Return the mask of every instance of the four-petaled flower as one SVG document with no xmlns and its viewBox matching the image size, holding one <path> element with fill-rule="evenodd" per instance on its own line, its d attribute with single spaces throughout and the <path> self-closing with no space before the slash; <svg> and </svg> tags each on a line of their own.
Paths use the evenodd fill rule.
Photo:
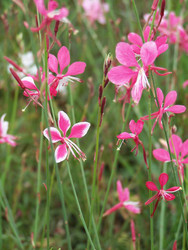
<svg viewBox="0 0 188 250">
<path fill-rule="evenodd" d="M 78 159 L 81 158 L 84 160 L 87 159 L 85 155 L 75 143 L 70 140 L 72 138 L 80 138 L 86 135 L 90 126 L 90 123 L 86 122 L 80 122 L 73 125 L 69 136 L 66 136 L 67 131 L 70 127 L 71 125 L 70 120 L 68 116 L 65 112 L 61 111 L 58 114 L 58 124 L 59 128 L 62 132 L 63 136 L 55 127 L 46 128 L 43 132 L 43 134 L 50 142 L 49 129 L 50 131 L 52 143 L 55 143 L 60 142 L 61 144 L 56 148 L 55 153 L 55 159 L 57 163 L 63 161 L 68 157 L 70 152 L 73 154 L 74 158 Z"/>
<path fill-rule="evenodd" d="M 141 145 L 143 149 L 143 155 L 146 166 L 148 167 L 146 154 L 144 146 L 142 142 L 139 138 L 138 135 L 142 132 L 144 124 L 144 122 L 140 120 L 137 121 L 137 123 L 133 120 L 131 120 L 129 124 L 130 131 L 133 133 L 124 132 L 118 135 L 117 138 L 123 140 L 129 139 L 133 139 L 136 145 L 131 151 L 132 153 L 135 149 L 136 151 L 136 156 L 138 153 L 138 146 Z"/>
<path fill-rule="evenodd" d="M 58 52 L 57 57 L 57 59 L 54 55 L 50 54 L 49 53 L 48 64 L 50 71 L 51 71 L 56 74 L 55 78 L 53 81 L 56 86 L 56 90 L 59 91 L 61 90 L 61 87 L 67 85 L 68 81 L 72 82 L 75 81 L 81 82 L 82 81 L 78 78 L 73 76 L 76 75 L 81 74 L 84 72 L 86 65 L 84 62 L 80 62 L 80 61 L 72 63 L 68 68 L 67 72 L 64 74 L 63 75 L 63 71 L 70 63 L 70 54 L 68 49 L 64 46 L 63 47 L 62 46 Z M 59 66 L 59 72 L 58 69 L 58 64 Z"/>
<path fill-rule="evenodd" d="M 169 142 L 171 153 L 175 155 L 175 159 L 172 159 L 172 160 L 177 166 L 179 171 L 178 172 L 182 178 L 182 181 L 184 178 L 184 164 L 187 164 L 188 162 L 188 156 L 186 159 L 185 157 L 188 153 L 188 138 L 183 144 L 180 137 L 174 134 L 173 134 L 171 138 L 170 137 Z M 155 149 L 154 151 L 153 149 L 153 154 L 156 159 L 163 162 L 169 162 L 170 160 L 170 155 L 168 151 L 164 149 Z"/>
<path fill-rule="evenodd" d="M 157 122 L 158 121 L 160 128 L 163 129 L 162 120 L 162 118 L 163 114 L 168 112 L 175 113 L 181 113 L 185 112 L 186 108 L 185 106 L 181 105 L 173 105 L 175 102 L 177 98 L 177 92 L 175 91 L 170 91 L 165 98 L 165 101 L 164 98 L 164 96 L 162 90 L 159 88 L 157 88 L 157 94 L 158 103 L 157 103 L 156 101 L 156 105 L 158 108 L 160 109 L 158 111 L 151 114 L 151 119 L 156 119 L 152 128 L 152 134 Z M 149 115 L 142 117 L 139 119 L 144 120 L 148 120 L 150 119 Z M 158 105 L 159 102 L 159 107 L 158 106 Z M 164 103 L 163 102 L 163 101 L 164 99 Z"/>
<path fill-rule="evenodd" d="M 166 184 L 168 180 L 168 174 L 164 173 L 161 173 L 159 177 L 159 182 L 161 187 L 162 188 L 158 189 L 154 182 L 148 181 L 146 182 L 146 186 L 149 190 L 153 191 L 157 191 L 157 194 L 156 194 L 147 201 L 146 200 L 145 205 L 147 205 L 151 203 L 152 202 L 157 199 L 156 203 L 155 204 L 154 209 L 151 215 L 152 218 L 154 214 L 158 205 L 159 201 L 162 199 L 168 201 L 173 200 L 175 199 L 175 195 L 171 194 L 178 191 L 182 189 L 181 187 L 177 187 L 175 186 L 170 188 L 166 190 L 163 188 Z"/>
<path fill-rule="evenodd" d="M 18 138 L 17 137 L 9 134 L 7 134 L 8 128 L 8 122 L 6 121 L 4 121 L 4 119 L 6 115 L 7 114 L 3 114 L 0 120 L 0 144 L 5 143 L 7 143 L 12 146 L 16 146 L 16 142 L 14 141 Z"/>
<path fill-rule="evenodd" d="M 123 190 L 121 182 L 118 179 L 117 184 L 117 189 L 119 200 L 120 202 L 114 206 L 110 209 L 105 212 L 103 216 L 106 216 L 119 209 L 122 207 L 126 207 L 125 208 L 133 213 L 138 214 L 140 213 L 139 202 L 130 201 L 130 197 L 129 190 L 128 188 L 124 188 Z"/>
</svg>

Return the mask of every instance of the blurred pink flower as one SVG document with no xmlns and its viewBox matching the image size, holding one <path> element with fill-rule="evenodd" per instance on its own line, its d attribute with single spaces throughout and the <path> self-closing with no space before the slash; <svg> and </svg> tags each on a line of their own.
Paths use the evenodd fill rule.
<svg viewBox="0 0 188 250">
<path fill-rule="evenodd" d="M 129 190 L 128 188 L 124 188 L 123 190 L 121 182 L 118 179 L 117 184 L 117 189 L 119 200 L 120 202 L 104 213 L 103 216 L 106 216 L 119 209 L 122 207 L 126 207 L 125 208 L 133 213 L 138 214 L 140 213 L 139 202 L 130 201 L 130 197 Z"/>
<path fill-rule="evenodd" d="M 186 80 L 183 84 L 183 88 L 186 88 L 188 85 L 188 80 Z"/>
<path fill-rule="evenodd" d="M 165 101 L 164 98 L 164 96 L 162 90 L 159 88 L 157 88 L 157 98 L 159 103 L 159 107 L 158 107 L 158 103 L 156 101 L 156 106 L 160 109 L 158 111 L 151 114 L 151 119 L 156 119 L 152 128 L 152 134 L 153 132 L 157 122 L 158 121 L 160 128 L 163 129 L 162 120 L 163 114 L 167 113 L 168 116 L 168 112 L 175 113 L 173 114 L 181 113 L 185 112 L 186 108 L 184 105 L 173 105 L 175 102 L 177 98 L 177 92 L 175 91 L 170 91 L 165 98 Z M 142 120 L 149 120 L 149 115 L 145 116 L 140 118 Z M 163 100 L 164 100 L 164 102 L 163 104 Z"/>
<path fill-rule="evenodd" d="M 16 146 L 16 142 L 14 141 L 18 138 L 17 137 L 9 134 L 7 134 L 8 128 L 8 122 L 6 121 L 4 121 L 4 119 L 6 115 L 7 114 L 3 114 L 0 120 L 0 144 L 5 143 L 6 143 L 12 146 Z"/>
<path fill-rule="evenodd" d="M 81 74 L 84 72 L 86 65 L 84 62 L 80 62 L 80 61 L 72 63 L 68 68 L 67 72 L 64 75 L 63 73 L 64 69 L 70 64 L 70 54 L 68 49 L 64 46 L 63 47 L 62 46 L 58 52 L 57 57 L 57 59 L 54 55 L 50 54 L 49 55 L 48 62 L 49 70 L 54 73 L 56 74 L 53 80 L 53 84 L 54 82 L 56 86 L 56 89 L 58 92 L 61 86 L 65 86 L 69 83 L 67 82 L 72 82 L 76 81 L 80 82 L 82 81 L 78 78 L 73 76 Z M 58 68 L 58 64 L 59 66 L 59 71 Z"/>
<path fill-rule="evenodd" d="M 101 3 L 101 1 L 99 0 L 83 0 L 82 6 L 85 12 L 86 17 L 88 18 L 92 25 L 96 20 L 100 23 L 105 25 L 106 21 L 104 14 L 105 13 L 109 12 L 109 5 L 106 3 Z"/>
<path fill-rule="evenodd" d="M 81 158 L 86 161 L 86 157 L 85 155 L 80 149 L 77 145 L 70 140 L 72 138 L 80 138 L 86 135 L 90 126 L 90 123 L 86 122 L 80 122 L 73 125 L 70 134 L 67 138 L 66 134 L 71 125 L 70 120 L 68 116 L 64 111 L 60 111 L 58 114 L 58 125 L 63 134 L 63 137 L 61 134 L 55 127 L 51 127 L 49 128 L 51 136 L 52 143 L 56 143 L 59 142 L 63 145 L 60 145 L 56 148 L 55 153 L 55 159 L 57 163 L 63 161 L 67 158 L 68 158 L 70 152 L 73 154 L 74 158 L 78 159 Z M 48 128 L 47 128 L 43 131 L 43 135 L 50 141 L 50 137 L 48 132 Z M 78 157 L 76 155 L 77 153 Z"/>
<path fill-rule="evenodd" d="M 161 199 L 168 201 L 173 200 L 175 199 L 175 195 L 171 194 L 178 191 L 182 189 L 181 187 L 173 187 L 166 190 L 163 189 L 163 188 L 166 184 L 168 180 L 168 174 L 164 173 L 161 173 L 159 177 L 159 182 L 161 187 L 162 188 L 158 189 L 154 182 L 148 181 L 146 182 L 146 186 L 149 190 L 153 191 L 157 191 L 157 194 L 155 195 L 147 201 L 146 200 L 145 205 L 147 205 L 154 201 L 156 198 L 157 200 L 155 204 L 154 209 L 151 215 L 152 218 L 154 214 L 158 205 L 158 204 Z"/>
<path fill-rule="evenodd" d="M 184 178 L 184 164 L 187 164 L 188 162 L 188 157 L 186 158 L 185 158 L 188 153 L 188 138 L 183 144 L 180 137 L 174 134 L 173 134 L 171 138 L 169 140 L 170 149 L 172 154 L 174 154 L 175 158 L 175 159 L 171 160 L 177 165 L 181 178 L 182 176 L 182 181 Z M 163 162 L 169 162 L 170 160 L 170 155 L 168 151 L 164 149 L 155 149 L 154 151 L 153 149 L 153 154 L 156 159 Z M 175 148 L 175 152 L 174 150 Z"/>
<path fill-rule="evenodd" d="M 142 132 L 144 124 L 144 122 L 140 120 L 137 121 L 137 123 L 133 120 L 131 120 L 129 124 L 130 131 L 133 133 L 124 132 L 118 135 L 117 138 L 121 140 L 133 139 L 136 145 L 131 151 L 132 153 L 135 149 L 136 151 L 136 156 L 138 153 L 138 146 L 141 145 L 143 150 L 143 155 L 146 166 L 148 167 L 146 154 L 144 146 L 142 142 L 139 138 L 138 135 Z"/>
</svg>

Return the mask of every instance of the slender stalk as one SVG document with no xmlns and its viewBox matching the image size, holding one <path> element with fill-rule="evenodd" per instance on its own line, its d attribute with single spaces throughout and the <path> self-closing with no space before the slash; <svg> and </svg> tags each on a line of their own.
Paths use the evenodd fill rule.
<svg viewBox="0 0 188 250">
<path fill-rule="evenodd" d="M 104 198 L 103 206 L 102 207 L 100 216 L 98 222 L 97 229 L 98 233 L 100 230 L 102 219 L 104 212 L 108 197 L 110 189 L 115 172 L 118 159 L 119 154 L 119 150 L 117 148 L 116 150 L 114 160 L 112 165 L 112 169 L 110 177 L 108 183 L 106 192 Z M 124 123 L 123 123 L 121 131 L 123 132 L 127 123 L 130 113 L 132 104 L 132 101 L 130 101 L 127 111 Z"/>
<path fill-rule="evenodd" d="M 79 212 L 80 218 L 83 224 L 84 228 L 89 240 L 91 245 L 94 250 L 96 249 L 94 245 L 89 232 L 85 222 L 81 208 L 79 202 L 77 194 L 75 189 L 74 184 L 71 173 L 70 168 L 68 161 L 66 161 L 67 168 L 68 172 L 72 187 L 76 202 Z"/>
<path fill-rule="evenodd" d="M 142 30 L 142 26 L 141 25 L 139 16 L 135 1 L 136 0 L 130 0 L 132 1 L 134 10 L 136 17 L 139 29 L 141 37 L 142 37 L 142 41 L 144 42 L 144 38 Z"/>
<path fill-rule="evenodd" d="M 50 195 L 49 191 L 50 185 L 50 174 L 49 165 L 48 154 L 46 154 L 46 171 L 47 187 L 47 223 L 46 221 L 47 227 L 47 250 L 51 249 L 50 248 L 49 240 L 50 230 L 50 198 L 49 193 Z M 48 150 L 48 144 L 46 140 L 46 150 Z"/>
</svg>

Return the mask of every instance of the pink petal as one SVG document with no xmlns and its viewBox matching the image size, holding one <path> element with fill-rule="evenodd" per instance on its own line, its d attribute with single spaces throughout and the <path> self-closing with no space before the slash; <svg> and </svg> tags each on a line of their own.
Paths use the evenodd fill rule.
<svg viewBox="0 0 188 250">
<path fill-rule="evenodd" d="M 170 161 L 170 157 L 169 152 L 165 151 L 167 150 L 161 149 L 157 149 L 153 150 L 153 156 L 158 160 L 163 162 L 167 162 Z"/>
<path fill-rule="evenodd" d="M 66 136 L 66 133 L 67 131 L 70 127 L 71 123 L 69 118 L 67 114 L 63 111 L 59 111 L 58 114 L 58 125 L 61 130 L 62 131 L 64 136 Z"/>
<path fill-rule="evenodd" d="M 146 184 L 146 186 L 149 190 L 154 191 L 159 191 L 156 185 L 154 185 L 156 184 L 150 181 L 147 181 Z"/>
<path fill-rule="evenodd" d="M 65 67 L 67 67 L 70 63 L 70 54 L 68 49 L 64 46 L 63 47 L 62 46 L 58 52 L 57 56 L 60 67 L 60 73 L 61 75 Z"/>
<path fill-rule="evenodd" d="M 183 188 L 175 186 L 173 187 L 172 187 L 166 190 L 166 192 L 176 192 L 182 189 Z"/>
<path fill-rule="evenodd" d="M 175 105 L 169 108 L 165 109 L 166 112 L 178 113 L 182 113 L 185 112 L 186 108 L 184 105 Z"/>
<path fill-rule="evenodd" d="M 51 11 L 55 10 L 58 6 L 58 3 L 56 1 L 50 0 L 48 3 L 48 10 Z"/>
<path fill-rule="evenodd" d="M 58 15 L 55 11 L 53 14 L 53 12 L 49 14 L 53 17 L 50 17 L 54 20 L 60 21 L 64 18 L 68 16 L 69 12 L 67 8 L 62 8 L 60 9 Z"/>
<path fill-rule="evenodd" d="M 58 63 L 57 59 L 54 55 L 50 54 L 49 55 L 48 62 L 49 70 L 57 74 L 58 74 Z"/>
<path fill-rule="evenodd" d="M 65 160 L 67 156 L 67 151 L 66 144 L 62 144 L 64 145 L 60 145 L 56 148 L 55 153 L 55 159 L 57 163 L 61 162 Z"/>
<path fill-rule="evenodd" d="M 61 134 L 60 133 L 56 128 L 52 127 L 49 128 L 50 129 L 51 139 L 52 139 L 52 143 L 55 143 L 62 140 Z M 48 128 L 46 128 L 43 132 L 43 135 L 50 141 L 49 133 L 48 132 Z"/>
<path fill-rule="evenodd" d="M 132 205 L 125 205 L 124 207 L 128 210 L 132 212 L 133 213 L 138 214 L 142 211 L 141 210 L 139 207 Z"/>
<path fill-rule="evenodd" d="M 158 49 L 158 56 L 166 51 L 168 48 L 169 47 L 168 44 L 165 44 L 161 45 Z"/>
<path fill-rule="evenodd" d="M 125 66 L 130 67 L 134 66 L 138 66 L 138 64 L 136 60 L 135 55 L 131 47 L 128 43 L 122 42 L 121 42 L 117 44 L 116 49 L 116 57 L 119 62 Z"/>
<path fill-rule="evenodd" d="M 164 193 L 164 197 L 167 201 L 174 200 L 175 199 L 175 195 L 167 193 L 165 195 Z"/>
<path fill-rule="evenodd" d="M 8 127 L 8 122 L 6 121 L 4 121 L 4 119 L 6 115 L 7 114 L 3 114 L 0 121 L 0 137 L 3 136 L 3 137 L 7 135 Z"/>
<path fill-rule="evenodd" d="M 121 140 L 127 139 L 134 138 L 134 134 L 133 136 L 132 134 L 125 132 L 122 133 L 117 136 L 118 139 L 123 139 Z"/>
<path fill-rule="evenodd" d="M 90 123 L 86 122 L 81 122 L 77 123 L 72 127 L 71 132 L 68 138 L 80 138 L 86 135 L 90 127 Z"/>
<path fill-rule="evenodd" d="M 140 120 L 138 120 L 136 124 L 135 133 L 137 135 L 138 135 L 142 132 L 144 124 L 144 122 Z"/>
<path fill-rule="evenodd" d="M 129 123 L 129 128 L 132 133 L 135 134 L 136 126 L 136 122 L 133 120 L 132 119 Z"/>
<path fill-rule="evenodd" d="M 37 90 L 38 92 L 38 88 L 36 86 L 32 77 L 25 77 L 21 79 L 23 83 L 23 84 L 25 87 L 25 88 Z"/>
<path fill-rule="evenodd" d="M 164 96 L 162 90 L 159 88 L 157 88 L 157 96 L 160 107 L 161 107 L 163 102 Z"/>
<path fill-rule="evenodd" d="M 181 151 L 181 157 L 184 158 L 188 153 L 188 139 L 183 143 Z"/>
<path fill-rule="evenodd" d="M 182 159 L 182 163 L 187 164 L 188 162 L 188 157 L 183 160 Z"/>
<path fill-rule="evenodd" d="M 131 91 L 131 94 L 132 98 L 136 104 L 138 104 L 141 98 L 143 90 L 144 90 L 143 82 L 141 81 L 143 81 L 141 77 L 140 80 L 135 83 Z"/>
<path fill-rule="evenodd" d="M 158 50 L 159 48 L 159 47 L 165 44 L 166 44 L 167 40 L 167 36 L 165 35 L 157 37 L 157 39 L 155 41 L 157 48 Z"/>
<path fill-rule="evenodd" d="M 165 98 L 164 107 L 165 108 L 171 105 L 176 101 L 177 97 L 177 92 L 175 91 L 170 91 L 166 96 Z"/>
<path fill-rule="evenodd" d="M 150 27 L 148 25 L 144 31 L 143 36 L 144 34 L 144 39 L 147 43 L 149 35 L 150 31 Z"/>
<path fill-rule="evenodd" d="M 174 134 L 173 133 L 172 138 L 169 139 L 169 143 L 171 152 L 174 154 L 175 154 L 176 151 L 176 155 L 178 158 L 180 151 L 181 153 L 182 145 L 182 141 L 180 137 Z M 174 153 L 174 149 L 175 147 L 175 151 Z M 173 141 L 173 145 L 172 143 Z"/>
<path fill-rule="evenodd" d="M 122 186 L 121 182 L 118 180 L 117 183 L 117 190 L 119 199 L 121 202 L 128 201 L 130 196 L 129 191 L 129 189 L 127 188 L 123 189 Z"/>
<path fill-rule="evenodd" d="M 118 85 L 122 85 L 128 83 L 130 80 L 135 74 L 135 72 L 131 69 L 124 66 L 118 66 L 111 68 L 111 69 L 108 74 L 108 77 L 111 82 Z"/>
<path fill-rule="evenodd" d="M 145 205 L 148 205 L 149 204 L 159 197 L 158 193 L 145 202 Z"/>
<path fill-rule="evenodd" d="M 106 211 L 103 215 L 104 216 L 106 216 L 119 209 L 124 205 L 121 203 L 119 203 L 117 204 L 110 209 Z"/>
<path fill-rule="evenodd" d="M 142 61 L 144 65 L 144 66 L 148 66 L 154 63 L 155 60 L 158 54 L 157 47 L 155 43 L 155 42 L 150 41 L 152 42 L 147 42 L 142 45 L 140 53 Z"/>
<path fill-rule="evenodd" d="M 40 14 L 45 15 L 47 11 L 46 11 L 44 3 L 44 0 L 34 0 L 36 6 L 38 11 L 39 11 Z"/>
<path fill-rule="evenodd" d="M 132 43 L 137 45 L 141 47 L 143 43 L 141 37 L 137 34 L 132 32 L 128 34 L 128 40 Z"/>
<path fill-rule="evenodd" d="M 86 63 L 82 62 L 76 62 L 72 63 L 69 67 L 67 73 L 63 76 L 68 76 L 81 74 L 85 71 Z"/>
<path fill-rule="evenodd" d="M 169 176 L 168 178 L 168 174 L 164 173 L 163 173 L 161 174 L 160 174 L 159 178 L 159 182 L 161 186 L 161 189 L 163 189 L 163 186 L 167 183 Z"/>
</svg>

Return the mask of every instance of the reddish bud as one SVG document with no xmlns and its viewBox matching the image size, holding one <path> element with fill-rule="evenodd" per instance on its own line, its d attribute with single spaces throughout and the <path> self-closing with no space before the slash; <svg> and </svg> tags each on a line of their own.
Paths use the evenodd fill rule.
<svg viewBox="0 0 188 250">
<path fill-rule="evenodd" d="M 100 168 L 99 177 L 98 175 L 98 180 L 101 181 L 104 169 L 105 165 L 105 163 L 103 161 Z"/>
<path fill-rule="evenodd" d="M 174 241 L 173 248 L 173 250 L 177 250 L 177 241 Z"/>
<path fill-rule="evenodd" d="M 56 20 L 55 28 L 54 29 L 54 33 L 56 37 L 59 27 L 59 23 L 61 22 L 57 21 Z"/>
<path fill-rule="evenodd" d="M 99 106 L 101 106 L 101 100 L 103 92 L 103 88 L 101 84 L 99 87 L 99 97 L 98 98 Z"/>
<path fill-rule="evenodd" d="M 99 126 L 101 126 L 104 112 L 104 108 L 106 103 L 106 97 L 103 97 L 101 107 L 101 115 L 100 122 Z"/>
<path fill-rule="evenodd" d="M 162 0 L 161 8 L 160 12 L 161 20 L 163 18 L 165 9 L 166 1 L 164 0 Z"/>
<path fill-rule="evenodd" d="M 23 72 L 23 69 L 19 66 L 12 60 L 9 58 L 5 56 L 4 55 L 4 59 L 16 68 L 18 71 Z"/>
<path fill-rule="evenodd" d="M 105 88 L 109 82 L 109 79 L 107 78 L 105 79 L 104 88 Z"/>
<path fill-rule="evenodd" d="M 155 11 L 158 5 L 159 0 L 154 0 L 151 8 L 154 12 Z"/>
<path fill-rule="evenodd" d="M 25 90 L 25 87 L 23 83 L 15 71 L 11 68 L 10 69 L 10 70 L 13 76 L 16 80 L 20 86 L 21 88 Z"/>
</svg>

